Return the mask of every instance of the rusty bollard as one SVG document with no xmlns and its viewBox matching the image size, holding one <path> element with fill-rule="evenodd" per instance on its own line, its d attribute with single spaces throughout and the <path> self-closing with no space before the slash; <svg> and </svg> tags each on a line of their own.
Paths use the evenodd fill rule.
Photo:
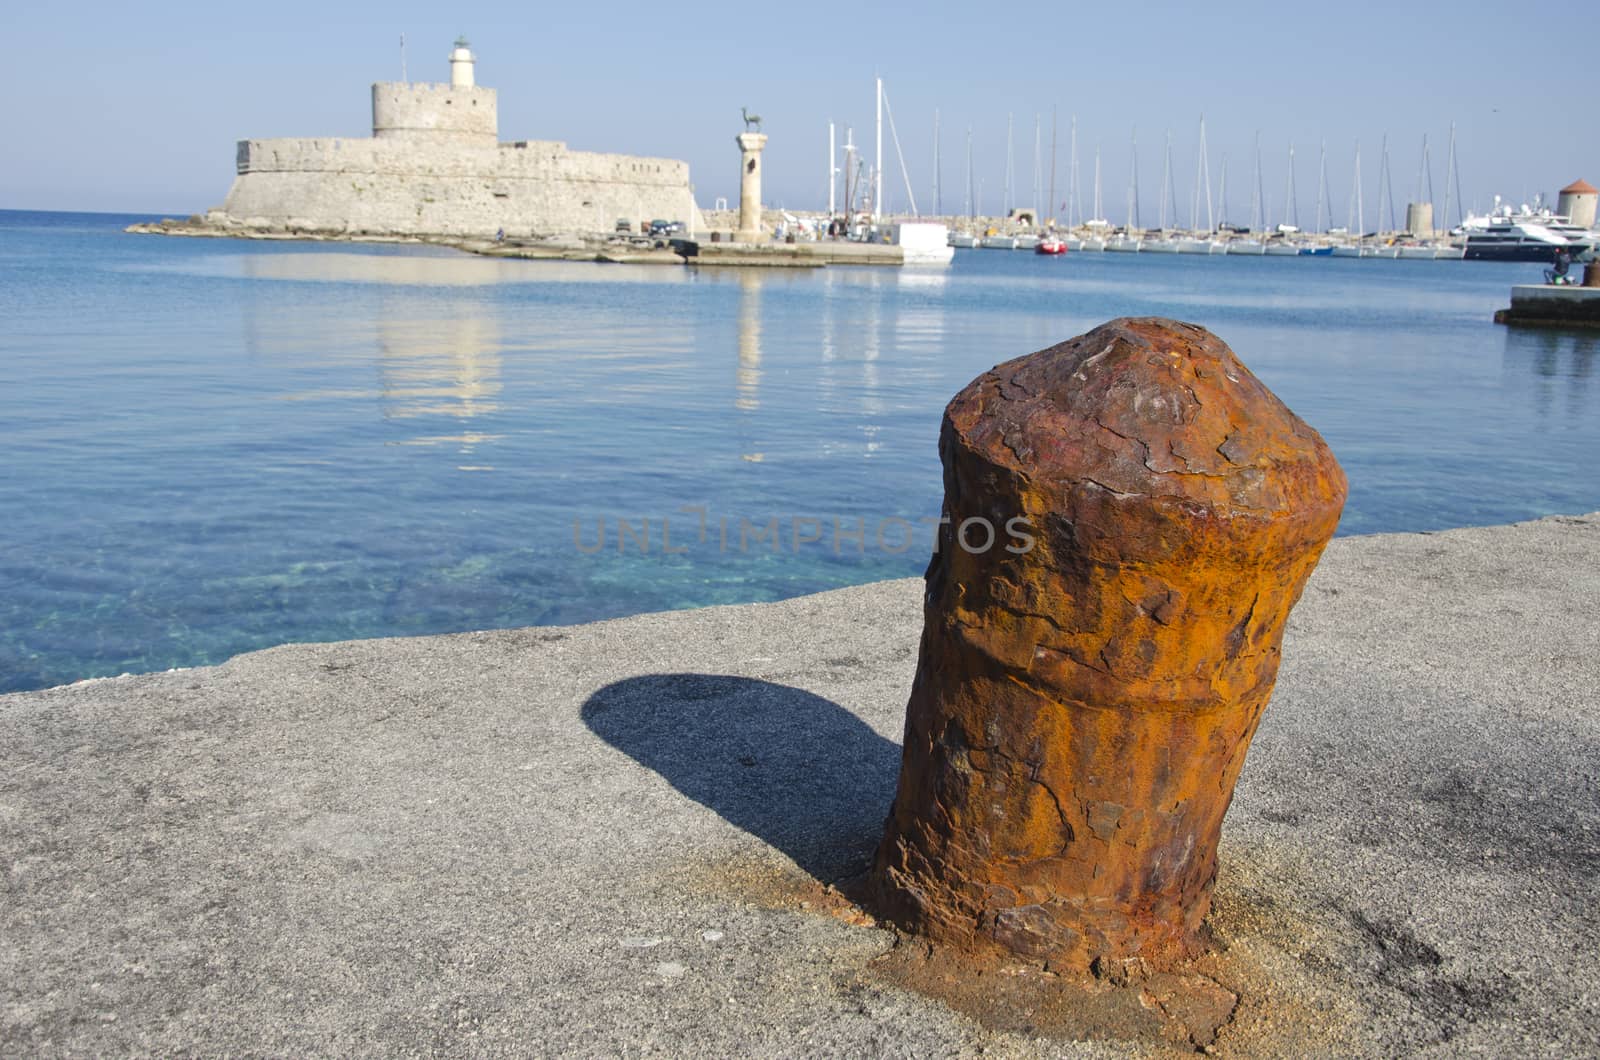
<svg viewBox="0 0 1600 1060">
<path fill-rule="evenodd" d="M 1200 327 L 1157 318 L 1118 319 L 1065 343 L 998 366 L 969 385 L 948 405 L 940 434 L 947 522 L 927 577 L 925 623 L 906 725 L 902 773 L 870 881 L 879 912 L 909 931 L 966 948 L 994 948 L 1070 971 L 1142 962 L 1162 969 L 1202 948 L 1223 817 L 1277 672 L 1284 624 L 1340 517 L 1348 485 L 1326 443 L 1256 379 L 1222 341 Z M 988 549 L 988 531 L 1021 515 L 1033 541 L 1002 533 Z"/>
</svg>

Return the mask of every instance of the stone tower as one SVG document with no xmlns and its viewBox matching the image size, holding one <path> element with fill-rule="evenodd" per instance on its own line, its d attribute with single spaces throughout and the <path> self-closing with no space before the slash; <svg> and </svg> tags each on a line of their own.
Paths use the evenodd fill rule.
<svg viewBox="0 0 1600 1060">
<path fill-rule="evenodd" d="M 495 89 L 476 87 L 474 74 L 475 58 L 465 37 L 457 39 L 450 55 L 450 83 L 377 82 L 372 87 L 373 138 L 439 142 L 494 148 L 498 141 L 497 94 Z"/>
<path fill-rule="evenodd" d="M 1585 181 L 1581 179 L 1561 189 L 1558 196 L 1557 213 L 1567 217 L 1573 225 L 1587 228 L 1595 225 L 1597 199 L 1600 199 L 1600 191 Z"/>
</svg>

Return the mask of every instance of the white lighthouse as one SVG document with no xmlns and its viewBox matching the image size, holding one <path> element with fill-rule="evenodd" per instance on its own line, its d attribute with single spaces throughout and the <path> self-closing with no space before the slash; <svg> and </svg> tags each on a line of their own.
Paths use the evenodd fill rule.
<svg viewBox="0 0 1600 1060">
<path fill-rule="evenodd" d="M 465 36 L 457 37 L 450 55 L 450 83 L 452 88 L 471 88 L 475 86 L 474 71 L 475 59 Z"/>
</svg>

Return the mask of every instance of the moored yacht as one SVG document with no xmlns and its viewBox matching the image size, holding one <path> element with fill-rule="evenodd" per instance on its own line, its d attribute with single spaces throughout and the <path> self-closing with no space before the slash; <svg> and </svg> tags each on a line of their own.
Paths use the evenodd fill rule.
<svg viewBox="0 0 1600 1060">
<path fill-rule="evenodd" d="M 1570 219 L 1537 204 L 1532 210 L 1525 206 L 1515 211 L 1507 204 L 1501 204 L 1497 197 L 1496 207 L 1487 217 L 1471 216 L 1463 222 L 1461 230 L 1465 237 L 1464 257 L 1469 260 L 1544 262 L 1553 261 L 1557 252 L 1564 248 L 1574 257 L 1600 244 L 1600 231 L 1572 224 Z"/>
</svg>

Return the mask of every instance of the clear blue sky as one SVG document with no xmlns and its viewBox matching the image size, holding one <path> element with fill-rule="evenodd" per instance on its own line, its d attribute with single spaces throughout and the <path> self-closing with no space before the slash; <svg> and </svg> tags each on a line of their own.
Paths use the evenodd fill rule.
<svg viewBox="0 0 1600 1060">
<path fill-rule="evenodd" d="M 1005 191 L 1007 114 L 1015 115 L 1015 202 L 1032 200 L 1035 114 L 1042 120 L 1044 182 L 1049 183 L 1050 111 L 1058 112 L 1057 200 L 1066 198 L 1068 118 L 1076 113 L 1086 209 L 1095 145 L 1101 145 L 1105 215 L 1120 223 L 1125 213 L 1131 131 L 1138 129 L 1141 220 L 1153 225 L 1160 205 L 1163 135 L 1171 129 L 1177 210 L 1186 222 L 1195 181 L 1197 122 L 1205 114 L 1213 186 L 1227 157 L 1230 219 L 1249 220 L 1253 136 L 1260 131 L 1269 222 L 1281 217 L 1289 141 L 1295 142 L 1298 215 L 1309 226 L 1316 202 L 1318 143 L 1325 140 L 1334 223 L 1347 218 L 1354 144 L 1361 139 L 1368 228 L 1375 222 L 1380 138 L 1388 133 L 1396 209 L 1415 194 L 1423 134 L 1429 135 L 1436 206 L 1443 209 L 1448 127 L 1456 122 L 1462 191 L 1469 205 L 1552 192 L 1580 176 L 1600 183 L 1600 143 L 1579 57 L 1596 21 L 1580 4 L 1518 8 L 1469 0 L 1457 3 L 1074 3 L 838 5 L 481 2 L 452 5 L 401 2 L 334 5 L 284 0 L 266 6 L 183 2 L 147 5 L 9 3 L 0 18 L 6 55 L 0 76 L 0 207 L 194 213 L 222 202 L 233 174 L 234 141 L 253 136 L 370 135 L 369 83 L 400 77 L 399 36 L 405 34 L 412 80 L 446 80 L 449 43 L 464 32 L 478 53 L 478 83 L 499 89 L 501 139 L 562 139 L 574 148 L 686 158 L 702 205 L 736 194 L 741 104 L 765 118 L 768 203 L 807 209 L 825 204 L 827 122 L 854 126 L 857 144 L 872 143 L 874 74 L 883 75 L 919 206 L 932 205 L 934 109 L 941 112 L 944 210 L 963 208 L 968 126 L 983 206 L 997 213 Z M 889 205 L 906 202 L 890 147 Z"/>
</svg>

